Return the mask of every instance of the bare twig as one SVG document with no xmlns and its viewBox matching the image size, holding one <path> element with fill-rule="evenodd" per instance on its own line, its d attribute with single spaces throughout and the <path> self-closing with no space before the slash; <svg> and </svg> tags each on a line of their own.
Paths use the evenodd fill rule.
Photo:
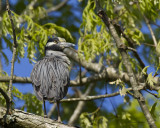
<svg viewBox="0 0 160 128">
<path fill-rule="evenodd" d="M 143 17 L 150 31 L 151 35 L 152 38 L 155 46 L 156 47 L 158 43 L 157 42 L 156 38 L 151 26 L 149 21 L 147 17 L 146 18 L 145 14 L 142 14 Z M 137 6 L 139 10 L 139 12 L 141 12 L 140 5 L 139 7 L 139 2 L 137 2 Z"/>
<path fill-rule="evenodd" d="M 127 47 L 127 50 L 130 50 L 136 53 L 137 53 L 137 50 L 131 47 Z"/>
<path fill-rule="evenodd" d="M 159 98 L 157 94 L 152 93 L 146 89 L 145 90 L 145 91 L 157 98 Z"/>
<path fill-rule="evenodd" d="M 148 27 L 150 31 L 151 35 L 152 38 L 155 46 L 156 47 L 158 43 L 157 42 L 155 35 L 150 24 L 149 25 L 149 21 L 145 15 L 143 15 L 143 16 Z"/>
<path fill-rule="evenodd" d="M 57 5 L 55 6 L 54 6 L 46 11 L 48 13 L 55 11 L 56 11 L 64 6 L 68 1 L 69 0 L 65 0 L 63 1 Z"/>
<path fill-rule="evenodd" d="M 13 76 L 13 80 L 12 78 L 13 81 L 11 82 L 16 83 L 31 83 L 31 79 L 28 77 L 23 77 Z M 9 82 L 11 78 L 10 76 L 0 76 L 0 82 Z"/>
<path fill-rule="evenodd" d="M 155 47 L 155 45 L 146 43 L 141 43 L 141 44 L 153 47 Z"/>
<path fill-rule="evenodd" d="M 13 42 L 14 40 L 13 45 L 13 52 L 11 64 L 11 78 L 9 82 L 8 97 L 9 95 L 10 101 L 10 111 L 12 107 L 11 101 L 12 103 L 12 95 L 11 97 L 12 91 L 12 84 L 13 80 L 14 68 L 14 63 L 15 59 L 16 51 L 17 44 L 16 39 L 15 27 L 13 21 L 11 11 L 9 6 L 9 2 L 10 1 L 6 0 L 6 9 L 8 12 L 9 18 L 11 23 L 13 34 Z"/>
<path fill-rule="evenodd" d="M 36 4 L 37 0 L 32 0 L 30 3 L 22 13 L 23 14 L 27 15 L 25 14 L 27 14 L 27 10 L 32 9 L 30 8 L 34 8 L 32 7 Z"/>
<path fill-rule="evenodd" d="M 87 101 L 99 99 L 104 98 L 112 97 L 116 96 L 120 94 L 119 90 L 118 92 L 117 92 L 110 94 L 101 95 L 93 96 L 89 96 L 78 98 L 74 98 L 64 99 L 59 102 L 67 102 L 80 101 Z M 144 86 L 141 86 L 137 88 L 138 91 L 144 89 Z M 126 92 L 128 93 L 129 91 L 133 91 L 133 89 L 132 88 L 128 88 Z"/>
</svg>

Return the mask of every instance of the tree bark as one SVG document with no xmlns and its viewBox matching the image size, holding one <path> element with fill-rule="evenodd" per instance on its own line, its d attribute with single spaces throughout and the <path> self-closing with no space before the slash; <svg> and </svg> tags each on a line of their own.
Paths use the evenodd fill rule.
<svg viewBox="0 0 160 128">
<path fill-rule="evenodd" d="M 48 118 L 46 118 L 30 113 L 25 112 L 20 110 L 15 109 L 13 110 L 11 115 L 7 115 L 5 123 L 4 124 L 4 120 L 3 117 L 6 112 L 6 108 L 0 107 L 0 127 L 15 128 L 76 128 L 76 127 L 63 124 Z"/>
</svg>

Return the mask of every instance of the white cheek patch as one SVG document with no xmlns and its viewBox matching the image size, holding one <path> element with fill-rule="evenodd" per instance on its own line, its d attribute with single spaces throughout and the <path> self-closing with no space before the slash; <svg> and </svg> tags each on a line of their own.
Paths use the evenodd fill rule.
<svg viewBox="0 0 160 128">
<path fill-rule="evenodd" d="M 47 47 L 53 45 L 57 43 L 53 42 L 48 42 L 46 45 Z"/>
</svg>

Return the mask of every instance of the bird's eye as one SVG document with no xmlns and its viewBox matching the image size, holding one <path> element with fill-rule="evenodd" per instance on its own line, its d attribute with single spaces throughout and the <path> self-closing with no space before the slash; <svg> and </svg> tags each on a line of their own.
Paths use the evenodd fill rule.
<svg viewBox="0 0 160 128">
<path fill-rule="evenodd" d="M 59 43 L 59 39 L 57 38 L 55 38 L 54 41 L 57 45 Z"/>
<path fill-rule="evenodd" d="M 58 40 L 55 40 L 55 43 L 58 44 Z"/>
</svg>

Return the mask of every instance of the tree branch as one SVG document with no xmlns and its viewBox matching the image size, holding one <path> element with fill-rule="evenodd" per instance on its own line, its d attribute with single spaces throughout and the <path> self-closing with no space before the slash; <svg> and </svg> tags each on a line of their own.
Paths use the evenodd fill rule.
<svg viewBox="0 0 160 128">
<path fill-rule="evenodd" d="M 120 73 L 116 70 L 113 68 L 108 67 L 107 69 L 106 67 L 106 72 L 107 73 L 103 72 L 99 74 L 96 74 L 92 76 L 88 77 L 85 77 L 81 79 L 81 83 L 80 80 L 71 80 L 70 83 L 70 87 L 83 86 L 87 84 L 92 83 L 98 81 L 104 80 L 108 82 L 110 81 L 114 81 L 118 79 L 120 79 L 126 83 L 129 83 L 129 77 L 126 73 L 122 72 Z M 13 83 L 31 83 L 31 81 L 29 77 L 23 77 L 13 76 Z M 155 84 L 156 85 L 152 87 L 152 89 L 158 91 L 158 90 L 160 86 L 160 78 L 158 77 L 154 77 Z M 11 80 L 10 76 L 0 76 L 0 82 L 9 82 L 10 78 Z M 141 79 L 140 76 L 138 76 L 136 77 L 139 78 L 139 81 L 142 81 L 143 84 L 143 76 Z"/>
<path fill-rule="evenodd" d="M 119 95 L 120 93 L 118 90 L 117 92 L 110 94 L 101 95 L 93 96 L 87 96 L 79 98 L 74 98 L 64 99 L 59 102 L 67 102 L 80 101 L 87 101 L 99 99 L 104 98 L 113 97 Z M 144 86 L 140 86 L 136 89 L 139 90 L 143 90 L 145 86 L 143 85 Z M 133 89 L 132 88 L 128 88 L 127 87 L 126 92 L 133 91 Z M 55 102 L 50 102 L 53 103 Z"/>
<path fill-rule="evenodd" d="M 78 54 L 73 50 L 71 49 L 73 48 L 65 48 L 63 51 L 68 57 L 72 59 L 78 63 L 82 66 L 86 68 L 86 69 L 90 71 L 90 70 L 95 72 L 98 73 L 104 71 L 102 70 L 106 68 L 102 65 L 95 63 L 88 62 L 83 58 L 79 58 Z"/>
<path fill-rule="evenodd" d="M 137 89 L 137 88 L 139 85 L 137 81 L 137 79 L 133 71 L 129 60 L 128 55 L 125 48 L 126 47 L 124 43 L 122 43 L 122 42 L 118 35 L 116 30 L 115 29 L 115 28 L 110 21 L 110 20 L 107 15 L 103 10 L 99 10 L 98 13 L 98 15 L 103 21 L 108 28 L 111 33 L 113 37 L 113 39 L 114 39 L 118 49 L 122 56 L 123 62 L 126 68 L 130 79 L 130 83 L 133 89 L 134 95 L 134 96 L 138 101 L 141 108 L 147 120 L 150 127 L 155 128 L 156 128 L 155 122 L 145 102 L 145 100 L 143 96 Z"/>
<path fill-rule="evenodd" d="M 33 113 L 28 113 L 20 110 L 14 109 L 13 113 L 11 114 L 13 115 L 7 115 L 6 119 L 7 121 L 4 125 L 4 123 L 2 119 L 3 119 L 3 115 L 5 114 L 6 110 L 5 108 L 0 107 L 0 126 L 10 127 L 14 128 L 13 127 L 17 128 L 16 127 L 30 128 L 28 127 L 33 128 L 51 128 L 55 127 L 62 128 L 77 128 L 72 126 L 71 126 L 60 123 L 58 123 L 58 122 L 51 119 L 42 117 L 37 115 L 31 114 Z"/>
<path fill-rule="evenodd" d="M 9 5 L 9 1 L 7 0 L 6 1 L 6 9 L 8 12 L 9 18 L 11 23 L 13 34 L 13 41 L 14 39 L 13 46 L 13 53 L 11 63 L 11 77 L 9 83 L 8 95 L 10 99 L 10 110 L 11 112 L 12 104 L 12 102 L 11 104 L 12 100 L 12 95 L 11 97 L 12 91 L 12 84 L 13 80 L 14 68 L 15 57 L 16 53 L 16 49 L 17 45 L 16 38 L 15 28 L 12 17 Z"/>
<path fill-rule="evenodd" d="M 22 14 L 26 15 L 28 10 L 32 8 L 34 8 L 32 7 L 36 4 L 37 0 L 32 0 L 30 3 L 22 13 Z"/>
<path fill-rule="evenodd" d="M 155 36 L 150 24 L 149 25 L 149 21 L 145 15 L 143 15 L 143 16 L 148 27 L 150 31 L 151 35 L 152 38 L 155 46 L 156 48 L 157 44 L 158 44 Z"/>
<path fill-rule="evenodd" d="M 65 0 L 63 1 L 57 5 L 52 7 L 53 8 L 51 8 L 45 11 L 48 13 L 55 11 L 56 11 L 64 6 L 68 1 L 69 0 Z"/>
<path fill-rule="evenodd" d="M 127 41 L 129 46 L 135 49 L 134 43 L 135 44 L 136 44 L 133 40 L 128 37 L 123 31 L 122 28 L 119 28 L 120 32 L 121 30 L 122 35 L 126 40 Z M 146 66 L 145 65 L 141 59 L 138 53 L 137 52 L 133 52 L 134 56 L 136 57 L 140 64 L 142 69 Z"/>
<path fill-rule="evenodd" d="M 61 8 L 69 1 L 67 0 L 65 0 L 63 1 L 57 5 L 52 7 L 53 8 L 46 9 L 46 13 L 48 13 L 59 10 Z M 33 0 L 28 6 L 29 7 L 26 7 L 26 8 L 22 14 L 26 14 L 27 13 L 27 9 L 28 9 L 32 6 L 34 6 L 34 4 L 35 4 L 37 0 Z M 39 17 L 39 20 L 44 18 L 48 15 L 41 14 L 39 14 L 43 16 Z M 33 18 L 36 16 L 33 14 L 29 16 L 32 18 Z M 23 23 L 24 21 L 24 19 L 22 19 L 21 18 L 20 23 Z"/>
</svg>

